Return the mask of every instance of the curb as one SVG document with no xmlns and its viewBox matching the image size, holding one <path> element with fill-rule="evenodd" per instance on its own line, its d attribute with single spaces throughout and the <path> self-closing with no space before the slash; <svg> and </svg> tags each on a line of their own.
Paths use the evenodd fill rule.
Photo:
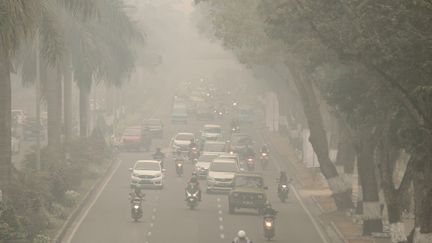
<svg viewBox="0 0 432 243">
<path fill-rule="evenodd" d="M 348 243 L 348 240 L 346 239 L 345 238 L 340 230 L 336 224 L 332 221 L 330 222 L 330 226 L 332 229 L 336 234 L 341 242 L 346 243 Z"/>
<path fill-rule="evenodd" d="M 68 217 L 52 241 L 54 243 L 61 243 L 67 231 L 78 216 L 83 210 L 90 200 L 93 197 L 100 187 L 102 183 L 106 179 L 109 174 L 108 172 L 110 172 L 114 167 L 114 165 L 120 162 L 118 159 L 114 159 L 109 166 L 102 176 L 95 182 L 89 191 L 88 191 L 80 202 L 73 210 L 69 215 Z"/>
</svg>

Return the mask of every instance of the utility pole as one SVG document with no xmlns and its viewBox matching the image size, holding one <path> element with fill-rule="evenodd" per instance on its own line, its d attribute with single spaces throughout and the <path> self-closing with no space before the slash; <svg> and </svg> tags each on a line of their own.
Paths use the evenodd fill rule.
<svg viewBox="0 0 432 243">
<path fill-rule="evenodd" d="M 41 167 L 40 160 L 40 136 L 41 132 L 40 111 L 40 81 L 41 83 L 40 76 L 40 37 L 39 32 L 38 30 L 36 37 L 36 88 L 36 102 L 35 100 L 36 108 L 37 132 L 36 141 L 36 166 L 35 166 L 37 171 L 40 171 Z"/>
</svg>

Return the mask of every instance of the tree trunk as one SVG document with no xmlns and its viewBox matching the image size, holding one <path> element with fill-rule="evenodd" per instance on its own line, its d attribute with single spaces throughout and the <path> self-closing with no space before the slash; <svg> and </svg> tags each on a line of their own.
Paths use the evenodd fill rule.
<svg viewBox="0 0 432 243">
<path fill-rule="evenodd" d="M 344 173 L 353 175 L 352 174 L 354 173 L 355 161 L 355 150 L 350 137 L 342 126 L 338 126 L 341 127 L 341 128 L 338 145 L 338 151 L 336 159 L 336 164 L 338 165 L 342 165 L 344 169 Z"/>
<path fill-rule="evenodd" d="M 414 235 L 414 243 L 421 243 L 432 242 L 432 162 L 430 158 L 426 158 L 422 161 L 418 161 L 416 168 L 415 175 L 416 181 L 415 185 L 416 197 L 415 196 L 416 204 L 416 227 Z"/>
<path fill-rule="evenodd" d="M 81 86 L 79 90 L 79 104 L 80 112 L 79 110 L 80 116 L 80 138 L 82 139 L 86 139 L 88 135 L 89 109 L 90 89 L 89 89 L 85 86 Z"/>
<path fill-rule="evenodd" d="M 61 72 L 58 70 L 47 67 L 47 83 L 46 87 L 47 109 L 48 123 L 47 121 L 48 135 L 48 144 L 47 148 L 49 155 L 49 159 L 53 160 L 52 162 L 58 161 L 61 157 L 61 153 L 62 143 L 61 139 L 62 129 L 62 105 Z"/>
<path fill-rule="evenodd" d="M 351 195 L 352 189 L 338 173 L 335 166 L 331 161 L 329 155 L 329 149 L 326 132 L 324 127 L 323 120 L 313 87 L 311 80 L 304 76 L 302 76 L 296 64 L 289 65 L 291 73 L 293 76 L 293 81 L 302 101 L 303 110 L 308 123 L 310 131 L 310 135 L 309 139 L 316 154 L 320 165 L 321 172 L 327 180 L 329 186 L 332 191 L 336 206 L 340 210 L 352 208 L 353 204 L 352 205 Z"/>
<path fill-rule="evenodd" d="M 374 155 L 376 144 L 372 139 L 374 135 L 371 134 L 370 136 L 365 136 L 362 140 L 358 146 L 358 171 L 361 183 L 363 202 L 362 200 L 363 208 L 363 235 L 370 235 L 376 232 L 382 232 L 383 230 L 381 207 L 379 200 L 379 197 L 377 181 L 375 170 Z M 363 134 L 368 133 L 365 131 L 360 132 Z"/>
<path fill-rule="evenodd" d="M 4 190 L 5 186 L 9 185 L 11 178 L 12 167 L 11 158 L 11 90 L 10 69 L 8 55 L 2 51 L 0 47 L 0 190 Z"/>
<path fill-rule="evenodd" d="M 73 134 L 73 130 L 72 101 L 72 70 L 70 65 L 65 65 L 63 72 L 64 74 L 64 92 L 63 90 L 64 96 L 64 127 L 65 139 L 64 144 L 65 142 L 65 147 L 68 148 L 71 142 Z"/>
</svg>

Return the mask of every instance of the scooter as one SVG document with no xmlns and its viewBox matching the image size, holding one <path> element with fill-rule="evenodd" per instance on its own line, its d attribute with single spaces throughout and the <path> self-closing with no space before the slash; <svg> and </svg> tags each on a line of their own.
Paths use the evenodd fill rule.
<svg viewBox="0 0 432 243">
<path fill-rule="evenodd" d="M 142 203 L 142 199 L 138 197 L 135 197 L 132 201 L 131 206 L 132 204 L 131 215 L 131 216 L 136 223 L 143 215 L 141 204 Z"/>
<path fill-rule="evenodd" d="M 275 217 L 276 216 L 272 215 L 266 214 L 268 215 L 264 215 L 264 221 L 263 219 L 264 227 L 264 234 L 265 238 L 269 241 L 275 236 L 275 224 L 274 226 Z"/>
<path fill-rule="evenodd" d="M 177 162 L 176 160 L 176 172 L 179 177 L 181 177 L 183 174 L 183 162 L 182 160 L 178 160 Z"/>
<path fill-rule="evenodd" d="M 196 208 L 198 204 L 199 200 L 198 199 L 199 190 L 197 186 L 190 183 L 186 189 L 186 202 L 188 207 L 192 210 Z"/>
</svg>

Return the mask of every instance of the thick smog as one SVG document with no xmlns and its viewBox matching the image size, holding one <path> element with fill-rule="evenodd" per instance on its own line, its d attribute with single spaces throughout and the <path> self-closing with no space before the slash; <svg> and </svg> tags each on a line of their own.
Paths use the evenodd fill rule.
<svg viewBox="0 0 432 243">
<path fill-rule="evenodd" d="M 314 243 L 432 243 L 432 2 L 428 0 L 404 1 L 374 0 L 110 0 L 0 0 L 0 243 L 257 243 L 261 242 Z"/>
</svg>

